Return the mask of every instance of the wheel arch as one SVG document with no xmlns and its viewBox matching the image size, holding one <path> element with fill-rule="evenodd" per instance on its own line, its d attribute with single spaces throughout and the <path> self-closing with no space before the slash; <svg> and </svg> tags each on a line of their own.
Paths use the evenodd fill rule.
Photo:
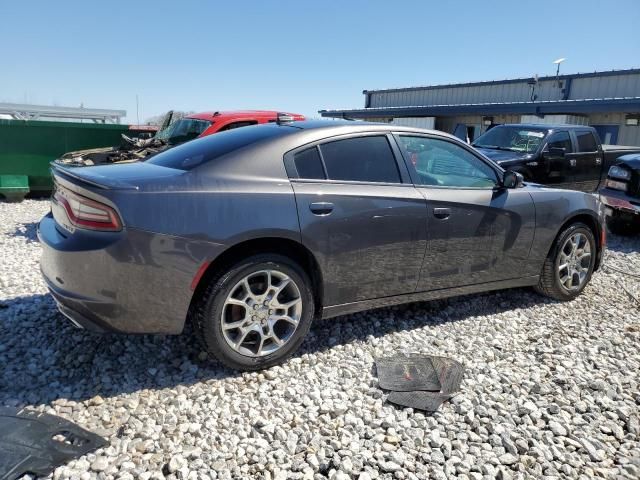
<svg viewBox="0 0 640 480">
<path fill-rule="evenodd" d="M 209 264 L 195 286 L 190 304 L 189 313 L 201 297 L 206 288 L 216 276 L 244 258 L 258 254 L 276 254 L 284 256 L 298 263 L 309 276 L 314 297 L 316 317 L 322 314 L 323 284 L 323 276 L 318 261 L 310 250 L 301 243 L 289 238 L 279 237 L 262 237 L 247 240 L 234 244 L 222 252 L 213 260 Z"/>
<path fill-rule="evenodd" d="M 590 210 L 584 210 L 582 211 L 573 212 L 570 216 L 566 218 L 558 230 L 548 251 L 551 252 L 551 249 L 555 247 L 557 239 L 566 228 L 572 224 L 577 223 L 583 223 L 589 227 L 593 233 L 595 238 L 597 251 L 594 271 L 598 270 L 600 265 L 605 245 L 606 245 L 605 228 L 600 222 L 596 213 Z"/>
</svg>

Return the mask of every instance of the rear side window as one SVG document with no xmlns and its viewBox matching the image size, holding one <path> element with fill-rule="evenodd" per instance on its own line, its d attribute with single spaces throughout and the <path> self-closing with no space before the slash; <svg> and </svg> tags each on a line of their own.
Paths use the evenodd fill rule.
<svg viewBox="0 0 640 480">
<path fill-rule="evenodd" d="M 324 169 L 322 163 L 317 147 L 315 146 L 297 153 L 294 156 L 294 161 L 299 178 L 306 179 L 325 179 Z"/>
<path fill-rule="evenodd" d="M 226 125 L 219 130 L 220 132 L 234 129 L 249 126 L 258 124 L 258 122 L 254 120 L 252 121 L 243 121 L 233 122 L 227 125 Z"/>
<path fill-rule="evenodd" d="M 200 138 L 172 148 L 156 155 L 147 161 L 148 163 L 181 170 L 189 170 L 223 156 L 234 151 L 255 143 L 282 136 L 291 133 L 293 129 L 276 125 L 261 125 L 251 127 L 239 128 Z"/>
<path fill-rule="evenodd" d="M 328 178 L 332 180 L 371 182 L 390 183 L 402 183 L 395 158 L 386 136 L 366 136 L 335 141 L 323 144 L 320 147 Z"/>
<path fill-rule="evenodd" d="M 549 139 L 548 144 L 548 148 L 563 148 L 566 153 L 572 153 L 572 143 L 568 132 L 563 131 L 552 134 L 552 135 Z"/>
<path fill-rule="evenodd" d="M 594 136 L 592 132 L 584 131 L 577 131 L 576 134 L 579 152 L 593 152 L 597 151 L 597 144 Z"/>
</svg>

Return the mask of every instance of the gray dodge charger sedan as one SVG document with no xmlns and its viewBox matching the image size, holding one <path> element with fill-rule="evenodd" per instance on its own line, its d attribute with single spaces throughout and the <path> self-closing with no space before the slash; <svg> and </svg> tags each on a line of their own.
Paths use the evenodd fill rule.
<svg viewBox="0 0 640 480">
<path fill-rule="evenodd" d="M 531 286 L 557 300 L 571 300 L 582 291 L 600 262 L 605 244 L 602 209 L 596 196 L 523 183 L 520 175 L 503 169 L 467 145 L 442 132 L 355 122 L 284 122 L 247 127 L 193 141 L 159 154 L 146 162 L 76 169 L 53 166 L 55 188 L 50 212 L 39 224 L 39 237 L 43 245 L 42 272 L 61 312 L 79 327 L 102 332 L 179 334 L 190 320 L 210 353 L 232 368 L 253 370 L 279 363 L 299 347 L 314 318 L 326 318 L 377 307 L 511 287 Z"/>
</svg>

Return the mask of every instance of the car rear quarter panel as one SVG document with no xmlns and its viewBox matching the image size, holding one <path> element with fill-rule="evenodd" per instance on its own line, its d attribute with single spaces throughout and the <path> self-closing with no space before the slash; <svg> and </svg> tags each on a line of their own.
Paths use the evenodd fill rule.
<svg viewBox="0 0 640 480">
<path fill-rule="evenodd" d="M 135 242 L 127 246 L 128 250 L 145 252 L 149 262 L 165 266 L 167 271 L 172 272 L 166 280 L 173 288 L 172 294 L 184 308 L 180 319 L 184 318 L 193 293 L 190 286 L 197 273 L 203 266 L 211 263 L 228 248 L 244 241 L 259 238 L 285 238 L 300 242 L 300 233 L 294 194 L 290 183 L 280 178 L 266 177 L 238 177 L 222 174 L 209 175 L 205 172 L 196 174 L 186 173 L 173 186 L 173 191 L 147 189 L 141 192 L 122 191 L 114 201 L 119 207 L 125 225 L 129 230 L 156 235 L 138 237 L 145 242 Z M 159 236 L 168 240 L 165 245 L 156 239 L 152 243 L 146 240 Z M 154 257 L 162 260 L 153 262 Z"/>
<path fill-rule="evenodd" d="M 83 295 L 105 301 L 117 299 L 130 311 L 139 313 L 139 323 L 130 330 L 176 333 L 181 331 L 193 293 L 191 283 L 201 268 L 214 261 L 226 249 L 243 241 L 265 237 L 286 238 L 300 242 L 300 232 L 294 192 L 284 170 L 281 149 L 276 157 L 270 156 L 268 148 L 217 161 L 215 166 L 183 172 L 177 171 L 176 177 L 130 180 L 138 189 L 101 189 L 92 185 L 74 186 L 84 195 L 112 205 L 123 219 L 124 229 L 118 240 L 100 253 L 105 259 L 100 261 L 97 271 L 87 272 L 86 290 L 81 278 L 73 288 Z M 87 262 L 95 261 L 99 256 L 94 252 L 87 255 Z M 262 160 L 257 161 L 251 156 L 260 154 Z M 116 325 L 124 330 L 127 325 Z"/>
<path fill-rule="evenodd" d="M 572 218 L 582 215 L 589 215 L 597 224 L 602 225 L 603 215 L 601 204 L 596 195 L 581 192 L 538 187 L 529 187 L 531 195 L 534 201 L 536 210 L 536 231 L 530 255 L 530 266 L 532 274 L 539 274 L 543 263 L 550 250 L 555 239 L 563 225 Z"/>
</svg>

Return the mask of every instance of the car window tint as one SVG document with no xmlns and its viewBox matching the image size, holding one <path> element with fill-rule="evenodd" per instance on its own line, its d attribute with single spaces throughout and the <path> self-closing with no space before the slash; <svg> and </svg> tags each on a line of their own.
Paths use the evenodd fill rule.
<svg viewBox="0 0 640 480">
<path fill-rule="evenodd" d="M 563 131 L 552 134 L 548 142 L 548 148 L 563 148 L 566 153 L 571 153 L 573 149 L 571 140 L 568 132 Z"/>
<path fill-rule="evenodd" d="M 597 144 L 593 135 L 592 132 L 584 131 L 577 131 L 576 134 L 579 152 L 593 152 L 597 151 Z"/>
<path fill-rule="evenodd" d="M 396 161 L 386 136 L 366 136 L 335 141 L 323 144 L 320 146 L 328 178 L 334 180 L 371 182 L 394 183 L 401 183 L 400 177 Z"/>
<path fill-rule="evenodd" d="M 294 157 L 294 161 L 299 178 L 306 179 L 326 179 L 321 159 L 317 147 L 312 147 L 295 154 Z"/>
<path fill-rule="evenodd" d="M 243 121 L 233 122 L 227 125 L 226 125 L 219 130 L 220 132 L 230 130 L 247 126 L 256 125 L 258 122 L 254 120 L 252 121 Z"/>
<path fill-rule="evenodd" d="M 189 170 L 223 156 L 231 152 L 255 143 L 292 133 L 295 129 L 273 125 L 261 125 L 235 129 L 193 140 L 160 153 L 147 160 L 148 163 L 183 170 Z"/>
<path fill-rule="evenodd" d="M 414 171 L 418 184 L 435 186 L 469 188 L 493 188 L 497 183 L 497 175 L 494 169 L 464 148 L 449 141 L 425 137 L 409 136 L 401 135 L 398 140 L 404 155 L 409 161 L 409 165 Z"/>
</svg>

